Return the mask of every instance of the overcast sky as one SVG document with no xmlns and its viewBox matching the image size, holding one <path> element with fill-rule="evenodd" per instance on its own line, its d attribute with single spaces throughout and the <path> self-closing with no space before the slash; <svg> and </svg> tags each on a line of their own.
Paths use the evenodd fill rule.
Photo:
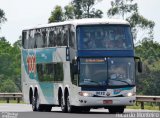
<svg viewBox="0 0 160 118">
<path fill-rule="evenodd" d="M 48 19 L 51 14 L 51 12 L 56 5 L 61 5 L 62 7 L 68 4 L 71 0 L 0 0 L 0 9 L 3 9 L 5 13 L 7 20 L 8 21 L 3 24 L 1 24 L 0 37 L 4 36 L 9 42 L 13 44 L 18 39 L 21 34 L 21 31 L 26 27 L 31 26 L 35 26 L 39 24 L 46 24 L 48 21 Z M 149 19 L 154 21 L 156 24 L 154 31 L 155 40 L 159 42 L 160 42 L 160 12 L 159 14 L 160 8 L 160 0 L 136 0 L 138 3 L 140 14 Z M 112 0 L 103 0 L 103 1 L 97 4 L 96 7 L 102 9 L 104 13 L 104 17 L 106 17 L 106 12 L 110 7 L 110 1 Z"/>
</svg>

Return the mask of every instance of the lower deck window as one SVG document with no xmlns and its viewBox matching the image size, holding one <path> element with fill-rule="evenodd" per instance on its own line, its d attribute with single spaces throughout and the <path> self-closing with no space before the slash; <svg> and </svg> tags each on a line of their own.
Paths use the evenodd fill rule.
<svg viewBox="0 0 160 118">
<path fill-rule="evenodd" d="M 37 64 L 37 72 L 39 81 L 63 81 L 63 63 L 45 63 L 41 64 Z"/>
</svg>

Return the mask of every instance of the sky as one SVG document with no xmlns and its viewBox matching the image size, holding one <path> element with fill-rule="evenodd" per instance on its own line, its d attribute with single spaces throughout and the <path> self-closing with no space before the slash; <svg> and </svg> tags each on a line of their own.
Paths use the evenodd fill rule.
<svg viewBox="0 0 160 118">
<path fill-rule="evenodd" d="M 52 11 L 56 5 L 59 5 L 63 7 L 68 4 L 71 0 L 0 0 L 0 9 L 4 10 L 5 14 L 6 19 L 7 17 L 7 22 L 4 23 L 0 25 L 1 27 L 0 33 L 0 37 L 4 36 L 8 41 L 12 44 L 19 39 L 19 35 L 20 36 L 23 29 L 29 26 L 35 26 L 39 24 L 44 24 L 48 23 L 48 19 L 50 16 Z M 146 18 L 155 22 L 154 35 L 154 40 L 158 42 L 160 42 L 160 16 L 159 9 L 160 11 L 160 0 L 136 0 L 137 4 L 138 2 L 139 10 L 140 14 L 144 16 Z M 110 1 L 112 0 L 102 0 L 102 1 L 96 4 L 95 7 L 102 10 L 104 13 L 104 17 L 107 18 L 106 11 L 111 7 L 110 5 Z"/>
</svg>

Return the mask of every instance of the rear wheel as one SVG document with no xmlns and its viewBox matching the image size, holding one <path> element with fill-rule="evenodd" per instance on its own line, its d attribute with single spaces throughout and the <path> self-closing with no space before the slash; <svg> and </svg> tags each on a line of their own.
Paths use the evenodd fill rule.
<svg viewBox="0 0 160 118">
<path fill-rule="evenodd" d="M 60 100 L 60 104 L 62 112 L 66 113 L 67 111 L 67 109 L 64 98 L 63 99 L 63 95 L 62 95 Z"/>
<path fill-rule="evenodd" d="M 35 96 L 32 96 L 32 107 L 33 111 L 37 111 L 36 106 L 36 100 Z"/>
<path fill-rule="evenodd" d="M 73 107 L 70 103 L 69 95 L 67 95 L 67 101 L 66 103 L 67 107 L 67 111 L 70 113 L 79 111 L 78 110 L 74 105 Z"/>
<path fill-rule="evenodd" d="M 44 109 L 42 108 L 45 108 L 41 105 L 40 104 L 38 92 L 36 92 L 34 96 L 33 94 L 32 101 L 32 107 L 33 111 L 43 111 Z"/>
<path fill-rule="evenodd" d="M 115 106 L 108 108 L 109 112 L 109 113 L 113 114 L 112 113 L 114 114 L 117 113 L 123 113 L 124 112 L 124 108 L 126 107 L 123 106 Z"/>
<path fill-rule="evenodd" d="M 32 107 L 33 111 L 40 111 L 42 109 L 40 109 L 39 96 L 37 92 L 36 92 L 34 96 L 33 94 L 32 101 Z"/>
</svg>

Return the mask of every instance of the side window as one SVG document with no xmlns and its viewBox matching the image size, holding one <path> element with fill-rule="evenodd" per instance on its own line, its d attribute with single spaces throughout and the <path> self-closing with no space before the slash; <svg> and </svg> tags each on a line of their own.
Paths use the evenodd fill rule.
<svg viewBox="0 0 160 118">
<path fill-rule="evenodd" d="M 31 31 L 29 31 L 28 36 L 28 49 L 31 49 Z"/>
<path fill-rule="evenodd" d="M 49 63 L 47 64 L 37 64 L 37 69 L 39 81 L 54 81 L 54 64 L 53 63 Z"/>
<path fill-rule="evenodd" d="M 55 40 L 55 36 L 54 31 L 49 31 L 49 40 L 48 47 L 53 47 L 54 45 Z"/>
<path fill-rule="evenodd" d="M 63 33 L 62 42 L 63 46 L 67 46 L 68 44 L 68 31 L 66 25 L 64 29 L 63 28 Z"/>
<path fill-rule="evenodd" d="M 29 48 L 33 49 L 35 44 L 34 31 L 33 29 L 30 33 L 29 44 Z"/>
<path fill-rule="evenodd" d="M 35 40 L 36 42 L 35 47 L 40 48 L 44 47 L 43 46 L 43 41 L 42 36 L 40 32 L 36 32 L 38 33 L 35 33 Z"/>
<path fill-rule="evenodd" d="M 48 31 L 44 30 L 42 32 L 42 37 L 43 43 L 42 47 L 47 47 L 47 32 Z"/>
<path fill-rule="evenodd" d="M 75 49 L 75 31 L 73 25 L 70 29 L 69 44 L 70 46 Z"/>
<path fill-rule="evenodd" d="M 22 32 L 22 45 L 25 50 L 28 46 L 27 45 L 26 39 L 27 41 L 27 32 Z"/>
<path fill-rule="evenodd" d="M 53 66 L 55 66 L 55 81 L 63 81 L 63 77 L 64 79 L 63 74 L 64 76 L 63 69 L 63 63 L 57 63 Z"/>
<path fill-rule="evenodd" d="M 39 81 L 63 81 L 63 63 L 46 63 L 48 64 L 44 63 L 42 64 L 37 64 L 37 69 L 38 77 Z"/>
<path fill-rule="evenodd" d="M 61 29 L 62 31 L 61 27 L 57 27 L 57 46 L 62 46 L 61 39 L 62 36 Z"/>
</svg>

